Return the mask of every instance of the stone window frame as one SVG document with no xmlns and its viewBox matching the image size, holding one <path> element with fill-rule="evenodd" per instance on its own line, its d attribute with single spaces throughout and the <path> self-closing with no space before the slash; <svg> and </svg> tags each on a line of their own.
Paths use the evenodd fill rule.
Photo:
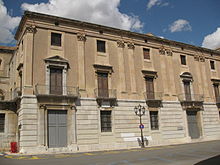
<svg viewBox="0 0 220 165">
<path fill-rule="evenodd" d="M 182 94 L 184 94 L 184 97 L 186 97 L 185 92 L 184 85 L 184 81 L 190 82 L 190 87 L 191 97 L 193 101 L 194 99 L 194 91 L 193 84 L 192 84 L 194 80 L 193 81 L 193 77 L 191 73 L 189 72 L 184 72 L 180 74 L 181 86 L 182 90 L 181 88 Z"/>
<path fill-rule="evenodd" d="M 64 38 L 65 40 L 64 35 L 65 33 L 60 31 L 52 30 L 48 30 L 48 44 L 49 46 L 48 47 L 49 49 L 62 50 L 64 49 Z M 59 46 L 51 45 L 51 39 L 52 33 L 56 33 L 61 34 L 61 46 Z"/>
<path fill-rule="evenodd" d="M 159 129 L 159 112 L 157 111 L 149 111 L 150 127 L 151 131 L 158 131 Z M 154 113 L 152 112 L 157 112 L 157 116 L 156 114 L 157 118 L 157 122 L 155 122 L 157 126 L 154 130 L 152 127 L 152 122 L 153 124 L 152 120 L 151 120 L 153 115 L 150 113 Z"/>
<path fill-rule="evenodd" d="M 147 70 L 143 70 L 141 71 L 143 75 L 144 83 L 143 90 L 144 88 L 146 93 L 146 78 L 150 78 L 157 79 L 158 75 L 157 76 L 157 71 Z M 154 88 L 154 92 L 158 91 L 157 90 L 157 85 L 155 84 L 157 84 L 155 80 L 153 82 Z"/>
<path fill-rule="evenodd" d="M 143 47 L 142 50 L 143 54 L 142 52 L 144 61 L 151 61 L 151 52 L 152 52 L 150 48 L 146 47 Z M 149 50 L 149 58 L 145 58 L 144 54 L 144 50 Z"/>
<path fill-rule="evenodd" d="M 101 38 L 95 38 L 95 54 L 99 56 L 109 56 L 109 54 L 108 51 L 109 53 L 108 48 L 108 40 Z M 99 52 L 97 48 L 97 43 L 98 45 L 97 41 L 104 41 L 105 43 L 105 52 Z"/>
<path fill-rule="evenodd" d="M 63 47 L 62 46 L 62 33 L 59 33 L 51 32 L 51 46 Z M 57 43 L 58 38 L 59 40 Z"/>
<path fill-rule="evenodd" d="M 112 132 L 112 110 L 100 110 L 100 125 L 101 133 L 103 133 Z M 110 115 L 109 114 L 107 115 L 111 117 L 110 118 L 110 122 L 111 126 L 107 128 L 111 128 L 110 129 L 105 131 L 103 130 L 102 129 L 102 122 L 103 124 L 102 119 L 102 112 L 110 112 Z M 109 122 L 104 122 L 107 123 Z"/>
<path fill-rule="evenodd" d="M 213 89 L 213 95 L 215 98 L 216 99 L 214 87 L 214 85 L 218 85 L 219 95 L 220 98 L 220 79 L 216 78 L 212 78 L 211 81 L 212 81 Z"/>
<path fill-rule="evenodd" d="M 115 133 L 115 124 L 114 126 L 115 121 L 115 117 L 114 108 L 110 107 L 100 107 L 98 110 L 98 123 L 99 129 L 98 127 L 99 132 L 99 136 L 113 136 Z M 111 132 L 102 132 L 101 129 L 101 111 L 111 111 Z"/>
<path fill-rule="evenodd" d="M 95 72 L 95 87 L 98 88 L 98 73 L 107 73 L 108 75 L 108 89 L 112 89 L 112 83 L 111 85 L 112 78 L 111 76 L 113 72 L 113 67 L 109 65 L 103 65 L 97 64 L 93 64 L 93 65 Z"/>
<path fill-rule="evenodd" d="M 45 79 L 46 92 L 48 95 L 50 91 L 49 86 L 50 88 L 50 69 L 53 68 L 57 68 L 62 69 L 62 79 L 63 91 L 63 95 L 65 95 L 67 91 L 64 89 L 66 89 L 67 81 L 67 72 L 69 68 L 69 65 L 67 61 L 55 61 L 48 59 L 44 59 L 45 63 L 45 68 L 46 72 Z M 61 57 L 59 56 L 53 56 L 56 57 Z M 52 56 L 51 58 L 53 58 Z"/>
</svg>

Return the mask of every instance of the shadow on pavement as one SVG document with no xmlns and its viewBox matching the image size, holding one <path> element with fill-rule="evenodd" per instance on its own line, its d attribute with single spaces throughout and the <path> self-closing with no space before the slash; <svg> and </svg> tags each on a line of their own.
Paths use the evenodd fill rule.
<svg viewBox="0 0 220 165">
<path fill-rule="evenodd" d="M 220 155 L 213 157 L 202 161 L 195 164 L 193 165 L 219 165 L 220 163 Z"/>
</svg>

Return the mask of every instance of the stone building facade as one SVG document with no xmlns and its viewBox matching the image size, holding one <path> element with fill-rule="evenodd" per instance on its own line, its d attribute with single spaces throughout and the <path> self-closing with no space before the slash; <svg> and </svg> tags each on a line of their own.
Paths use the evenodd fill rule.
<svg viewBox="0 0 220 165">
<path fill-rule="evenodd" d="M 17 141 L 20 153 L 49 152 L 55 151 L 70 152 L 131 148 L 140 146 L 139 139 L 140 139 L 139 118 L 134 112 L 134 107 L 140 104 L 145 107 L 145 114 L 142 118 L 144 126 L 143 131 L 147 146 L 177 144 L 220 139 L 219 96 L 220 70 L 220 52 L 161 38 L 147 34 L 141 34 L 94 24 L 32 12 L 25 12 L 15 36 L 18 46 L 11 51 L 5 49 L 0 51 L 0 59 L 5 61 L 1 67 L 2 71 L 0 82 L 2 99 L 0 103 L 1 130 L 0 134 L 1 140 L 0 148 L 8 148 L 11 141 Z"/>
</svg>

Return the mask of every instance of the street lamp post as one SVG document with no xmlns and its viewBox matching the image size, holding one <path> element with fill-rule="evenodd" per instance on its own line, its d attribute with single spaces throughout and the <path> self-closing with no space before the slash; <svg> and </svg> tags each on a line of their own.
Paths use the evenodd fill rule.
<svg viewBox="0 0 220 165">
<path fill-rule="evenodd" d="M 139 116 L 140 120 L 140 124 L 139 127 L 141 131 L 141 147 L 144 148 L 145 147 L 144 142 L 143 131 L 144 125 L 142 123 L 142 117 L 145 113 L 145 107 L 140 105 L 139 103 L 139 105 L 134 107 L 134 111 L 137 116 Z"/>
</svg>

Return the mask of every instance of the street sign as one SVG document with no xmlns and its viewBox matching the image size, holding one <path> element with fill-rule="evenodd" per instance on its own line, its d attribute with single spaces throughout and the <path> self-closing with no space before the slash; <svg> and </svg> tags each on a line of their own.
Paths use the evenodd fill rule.
<svg viewBox="0 0 220 165">
<path fill-rule="evenodd" d="M 140 129 L 144 129 L 144 125 L 142 124 L 140 124 L 139 127 Z"/>
</svg>

